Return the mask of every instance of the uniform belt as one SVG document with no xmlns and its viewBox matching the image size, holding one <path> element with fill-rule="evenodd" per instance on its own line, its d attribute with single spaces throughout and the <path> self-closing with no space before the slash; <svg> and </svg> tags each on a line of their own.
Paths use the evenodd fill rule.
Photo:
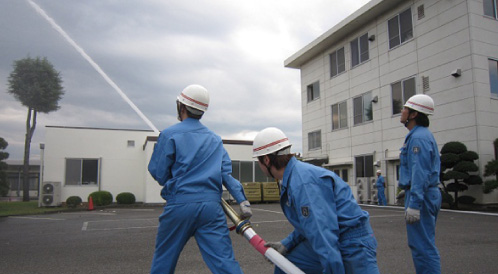
<svg viewBox="0 0 498 274">
<path fill-rule="evenodd" d="M 220 202 L 221 198 L 221 194 L 215 193 L 196 193 L 194 194 L 184 194 L 168 195 L 165 197 L 165 201 L 166 199 L 168 205 L 173 204 L 180 204 L 196 202 Z"/>
</svg>

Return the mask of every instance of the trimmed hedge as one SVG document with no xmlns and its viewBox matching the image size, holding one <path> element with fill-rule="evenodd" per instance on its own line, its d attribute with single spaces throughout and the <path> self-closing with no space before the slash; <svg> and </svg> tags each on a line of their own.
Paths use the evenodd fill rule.
<svg viewBox="0 0 498 274">
<path fill-rule="evenodd" d="M 122 192 L 124 193 L 120 193 L 116 196 L 116 200 L 118 204 L 134 204 L 136 200 L 135 195 L 129 192 Z"/>
<path fill-rule="evenodd" d="M 88 197 L 88 201 L 91 196 L 93 201 L 93 202 L 95 206 L 104 206 L 112 204 L 113 198 L 112 194 L 110 192 L 106 191 L 98 191 L 91 193 Z"/>
<path fill-rule="evenodd" d="M 71 196 L 66 199 L 66 206 L 71 208 L 75 208 L 80 205 L 81 205 L 82 201 L 82 199 L 78 196 Z"/>
</svg>

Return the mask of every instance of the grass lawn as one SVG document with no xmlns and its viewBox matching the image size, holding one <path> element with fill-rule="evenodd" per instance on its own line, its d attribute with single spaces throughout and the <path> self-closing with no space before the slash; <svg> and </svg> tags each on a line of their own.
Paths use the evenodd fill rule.
<svg viewBox="0 0 498 274">
<path fill-rule="evenodd" d="M 20 215 L 31 215 L 48 213 L 53 212 L 68 211 L 75 210 L 67 207 L 38 207 L 38 201 L 23 202 L 21 201 L 19 202 L 0 202 L 0 217 Z"/>
</svg>

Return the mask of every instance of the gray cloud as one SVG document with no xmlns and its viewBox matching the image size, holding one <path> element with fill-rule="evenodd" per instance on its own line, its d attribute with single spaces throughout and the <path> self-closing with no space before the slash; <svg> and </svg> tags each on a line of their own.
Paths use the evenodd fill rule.
<svg viewBox="0 0 498 274">
<path fill-rule="evenodd" d="M 201 121 L 224 138 L 237 138 L 252 139 L 255 133 L 265 127 L 278 126 L 288 134 L 296 152 L 301 152 L 301 101 L 299 71 L 283 67 L 284 60 L 360 7 L 368 1 L 364 0 L 353 3 L 335 0 L 289 1 L 280 0 L 270 1 L 258 0 L 245 2 L 217 0 L 203 1 L 154 1 L 68 0 L 62 1 L 34 0 L 105 72 L 153 123 L 160 130 L 177 122 L 175 100 L 182 88 L 193 83 L 204 85 L 211 93 L 210 109 Z M 39 153 L 38 144 L 44 140 L 44 129 L 46 125 L 141 129 L 150 129 L 117 93 L 60 34 L 55 31 L 26 1 L 4 0 L 0 5 L 0 91 L 0 136 L 9 142 L 8 151 L 13 159 L 21 159 L 24 142 L 26 110 L 7 93 L 7 78 L 11 71 L 14 60 L 39 56 L 46 57 L 61 74 L 65 91 L 60 110 L 39 116 L 32 147 L 33 158 Z"/>
</svg>

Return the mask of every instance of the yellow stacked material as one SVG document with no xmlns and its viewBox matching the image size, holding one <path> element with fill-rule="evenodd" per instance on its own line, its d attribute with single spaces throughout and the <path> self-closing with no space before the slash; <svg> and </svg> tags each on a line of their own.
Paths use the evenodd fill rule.
<svg viewBox="0 0 498 274">
<path fill-rule="evenodd" d="M 275 182 L 266 182 L 262 183 L 262 193 L 263 195 L 262 200 L 265 202 L 273 202 L 277 201 L 278 202 L 280 197 L 279 193 L 279 189 L 277 183 Z"/>
<path fill-rule="evenodd" d="M 244 190 L 246 196 L 249 202 L 260 202 L 262 201 L 261 184 L 262 183 L 256 182 L 249 182 L 245 183 L 242 183 Z"/>
</svg>

